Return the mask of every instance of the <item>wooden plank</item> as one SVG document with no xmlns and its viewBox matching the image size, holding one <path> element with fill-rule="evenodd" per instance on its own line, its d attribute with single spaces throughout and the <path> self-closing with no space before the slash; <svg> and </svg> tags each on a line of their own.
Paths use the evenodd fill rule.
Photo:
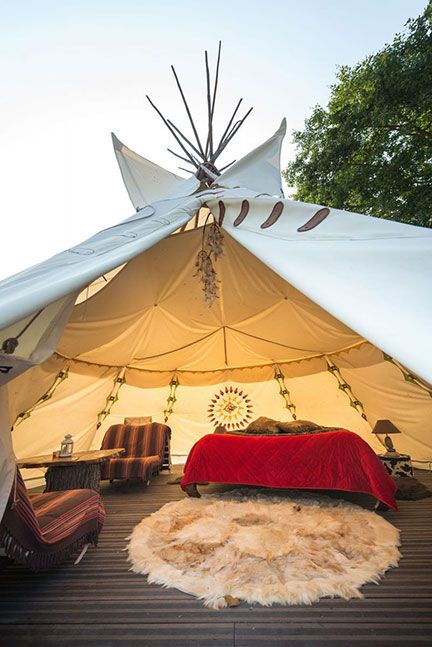
<svg viewBox="0 0 432 647">
<path fill-rule="evenodd" d="M 124 624 L 101 624 L 99 618 L 99 624 L 75 626 L 68 625 L 67 618 L 65 623 L 40 626 L 36 628 L 32 625 L 15 625 L 9 635 L 0 634 L 0 647 L 50 646 L 73 647 L 108 647 L 114 645 L 124 645 L 128 647 L 140 646 L 169 647 L 234 647 L 234 623 L 216 623 L 200 626 L 198 631 L 196 625 L 188 623 L 175 623 L 168 625 L 140 623 L 128 626 Z"/>
<path fill-rule="evenodd" d="M 52 454 L 43 455 L 19 459 L 17 462 L 18 468 L 33 468 L 54 466 L 69 465 L 74 462 L 97 463 L 102 462 L 110 458 L 119 456 L 126 451 L 124 448 L 113 448 L 115 449 L 95 450 L 91 450 L 74 452 L 71 457 L 61 457 L 53 458 Z"/>
<path fill-rule="evenodd" d="M 107 512 L 106 523 L 97 549 L 89 549 L 83 561 L 76 567 L 70 562 L 50 572 L 34 574 L 19 566 L 12 566 L 0 573 L 0 645 L 117 645 L 124 647 L 137 644 L 189 646 L 202 645 L 247 646 L 260 645 L 318 645 L 430 644 L 432 640 L 432 498 L 416 501 L 400 501 L 398 512 L 383 513 L 384 517 L 402 530 L 402 557 L 399 568 L 390 570 L 379 585 L 369 584 L 363 587 L 364 598 L 360 600 L 324 599 L 311 606 L 279 607 L 263 607 L 244 604 L 237 608 L 217 611 L 205 608 L 200 601 L 180 591 L 148 584 L 145 577 L 130 572 L 125 550 L 126 538 L 141 519 L 171 501 L 182 499 L 184 495 L 178 486 L 167 484 L 179 472 L 157 476 L 148 488 L 139 483 L 128 486 L 120 482 L 102 484 L 102 493 Z M 432 474 L 423 472 L 415 475 L 432 488 Z M 215 490 L 214 486 L 202 487 L 203 492 Z"/>
<path fill-rule="evenodd" d="M 331 623 L 312 622 L 299 624 L 286 623 L 277 625 L 248 623 L 235 623 L 235 647 L 250 647 L 268 645 L 274 647 L 283 647 L 295 645 L 318 645 L 322 647 L 334 645 L 348 646 L 373 645 L 421 645 L 430 645 L 431 634 L 426 631 L 423 625 L 395 622 L 390 625 L 383 625 L 379 622 L 357 625 L 350 623 Z"/>
</svg>

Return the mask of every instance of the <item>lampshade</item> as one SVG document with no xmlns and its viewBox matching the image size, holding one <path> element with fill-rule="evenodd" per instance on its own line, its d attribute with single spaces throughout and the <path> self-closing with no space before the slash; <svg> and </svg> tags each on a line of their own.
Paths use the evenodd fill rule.
<svg viewBox="0 0 432 647">
<path fill-rule="evenodd" d="M 377 434 L 383 434 L 387 435 L 392 434 L 401 433 L 390 420 L 378 420 L 373 428 L 372 433 Z"/>
</svg>

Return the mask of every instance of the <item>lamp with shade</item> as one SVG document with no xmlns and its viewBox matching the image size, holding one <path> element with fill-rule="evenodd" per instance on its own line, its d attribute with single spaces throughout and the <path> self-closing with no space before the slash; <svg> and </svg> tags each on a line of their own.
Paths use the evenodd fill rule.
<svg viewBox="0 0 432 647">
<path fill-rule="evenodd" d="M 372 433 L 380 435 L 385 435 L 384 443 L 387 449 L 387 453 L 394 456 L 398 456 L 400 454 L 395 449 L 391 438 L 390 437 L 391 434 L 396 434 L 401 433 L 393 423 L 389 420 L 378 420 L 373 428 Z"/>
</svg>

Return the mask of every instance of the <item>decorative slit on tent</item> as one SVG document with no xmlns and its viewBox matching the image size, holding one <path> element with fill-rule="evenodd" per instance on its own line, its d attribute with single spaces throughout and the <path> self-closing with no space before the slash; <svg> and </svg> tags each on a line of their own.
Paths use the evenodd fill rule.
<svg viewBox="0 0 432 647">
<path fill-rule="evenodd" d="M 113 406 L 118 400 L 118 395 L 119 391 L 122 386 L 126 381 L 124 376 L 126 367 L 120 368 L 116 377 L 114 380 L 113 386 L 106 400 L 105 408 L 97 415 L 97 420 L 96 429 L 99 429 L 103 422 L 109 415 Z"/>
<path fill-rule="evenodd" d="M 265 229 L 275 224 L 280 217 L 283 211 L 284 207 L 284 202 L 278 201 L 273 207 L 271 212 L 266 221 L 261 224 L 260 227 L 261 229 Z"/>
<path fill-rule="evenodd" d="M 280 367 L 281 366 L 276 365 L 274 372 L 274 378 L 279 386 L 279 393 L 284 400 L 285 406 L 289 411 L 292 416 L 293 420 L 297 419 L 296 411 L 296 407 L 291 398 L 290 392 L 286 386 L 285 381 L 285 377 Z"/>
<path fill-rule="evenodd" d="M 338 388 L 344 392 L 347 396 L 350 402 L 350 406 L 357 410 L 360 414 L 363 419 L 367 421 L 367 417 L 365 413 L 363 404 L 356 398 L 352 391 L 351 387 L 342 376 L 338 367 L 326 356 L 325 358 L 328 366 L 328 371 L 335 377 L 339 384 Z"/>
<path fill-rule="evenodd" d="M 297 232 L 306 232 L 316 227 L 327 218 L 330 213 L 330 209 L 326 207 L 324 208 L 320 208 L 312 217 L 309 221 L 302 226 L 297 229 Z"/>
<path fill-rule="evenodd" d="M 224 203 L 221 199 L 218 203 L 219 211 L 219 216 L 218 223 L 220 227 L 222 227 L 225 216 L 226 210 L 226 208 Z"/>
<path fill-rule="evenodd" d="M 174 410 L 174 405 L 177 400 L 176 396 L 176 392 L 179 385 L 179 380 L 177 376 L 178 375 L 174 375 L 170 381 L 169 386 L 170 390 L 168 395 L 166 407 L 163 412 L 164 414 L 164 421 L 166 424 L 170 416 Z"/>
<path fill-rule="evenodd" d="M 279 219 L 284 209 L 284 202 L 280 201 L 275 202 L 269 215 L 264 222 L 261 223 L 260 228 L 262 229 L 266 229 L 270 227 L 276 223 Z M 250 201 L 245 199 L 244 199 L 241 204 L 240 212 L 233 222 L 233 227 L 239 227 L 246 218 L 249 212 L 250 208 Z M 224 205 L 224 214 L 225 212 L 225 206 L 223 202 L 219 200 L 219 205 Z"/>
<path fill-rule="evenodd" d="M 65 365 L 57 374 L 54 381 L 46 392 L 28 409 L 20 413 L 17 417 L 12 427 L 12 431 L 16 427 L 20 425 L 23 421 L 30 417 L 34 410 L 46 402 L 51 399 L 57 389 L 61 383 L 69 377 L 70 362 L 68 361 Z"/>
<path fill-rule="evenodd" d="M 384 360 L 389 362 L 396 366 L 399 369 L 403 376 L 405 381 L 417 386 L 427 393 L 432 399 L 432 388 L 429 387 L 418 378 L 409 371 L 396 360 L 387 354 L 383 352 L 383 356 Z"/>
</svg>

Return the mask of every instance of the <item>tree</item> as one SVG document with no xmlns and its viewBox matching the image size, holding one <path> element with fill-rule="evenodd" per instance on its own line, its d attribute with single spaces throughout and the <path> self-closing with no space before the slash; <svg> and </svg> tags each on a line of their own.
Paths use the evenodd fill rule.
<svg viewBox="0 0 432 647">
<path fill-rule="evenodd" d="M 338 70 L 336 83 L 331 86 L 331 96 L 327 108 L 317 105 L 307 120 L 303 131 L 295 131 L 293 136 L 296 147 L 296 157 L 288 166 L 284 174 L 288 184 L 295 187 L 295 199 L 306 201 L 432 228 L 432 0 L 430 0 L 422 16 L 407 22 L 404 33 L 396 35 L 393 42 L 353 67 L 343 66 Z"/>
</svg>

